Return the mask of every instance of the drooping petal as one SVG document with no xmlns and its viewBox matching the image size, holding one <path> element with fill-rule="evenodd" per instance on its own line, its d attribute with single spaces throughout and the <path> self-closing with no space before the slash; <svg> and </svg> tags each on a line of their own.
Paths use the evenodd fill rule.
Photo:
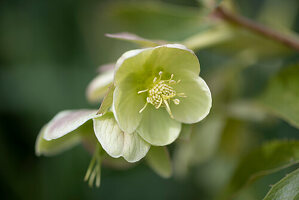
<svg viewBox="0 0 299 200">
<path fill-rule="evenodd" d="M 95 103 L 100 101 L 105 95 L 108 89 L 113 83 L 114 74 L 114 70 L 110 70 L 106 72 L 99 75 L 91 81 L 87 88 L 86 95 L 88 100 Z"/>
<path fill-rule="evenodd" d="M 137 131 L 142 138 L 146 141 L 153 145 L 160 146 L 162 146 L 167 145 L 171 143 L 178 137 L 181 130 L 181 123 L 173 119 L 171 119 L 165 108 L 162 108 L 156 109 L 151 105 L 149 105 L 144 111 L 142 119 L 138 128 L 137 127 Z"/>
<path fill-rule="evenodd" d="M 168 150 L 165 146 L 163 147 L 156 146 L 152 146 L 146 157 L 146 159 L 149 165 L 156 173 L 165 178 L 169 178 L 172 174 L 172 168 L 171 161 Z"/>
<path fill-rule="evenodd" d="M 47 141 L 59 138 L 73 131 L 82 125 L 89 120 L 96 116 L 96 114 L 97 110 L 87 110 L 84 109 L 80 110 L 71 110 L 63 111 L 59 113 L 49 122 L 44 131 L 44 139 L 49 140 Z"/>
<path fill-rule="evenodd" d="M 120 87 L 116 87 L 114 91 L 112 108 L 115 118 L 119 125 L 120 129 L 127 133 L 131 133 L 135 131 L 139 124 L 142 117 L 142 114 L 139 113 L 140 110 L 144 105 L 146 101 L 144 96 L 138 94 L 138 91 L 133 81 L 132 83 L 127 77 L 127 81 L 123 83 Z"/>
<path fill-rule="evenodd" d="M 187 97 L 179 98 L 180 102 L 179 105 L 170 104 L 170 108 L 172 112 L 174 117 L 177 121 L 189 124 L 198 122 L 205 118 L 208 114 L 211 108 L 212 104 L 212 99 L 210 91 L 207 85 L 204 80 L 200 77 L 196 76 L 192 74 L 190 75 L 182 75 L 180 83 L 174 86 L 177 93 L 183 93 Z"/>
<path fill-rule="evenodd" d="M 45 140 L 44 137 L 45 130 L 47 127 L 47 125 L 45 125 L 40 132 L 37 138 L 35 146 L 35 152 L 37 156 L 43 155 L 48 156 L 50 156 L 55 155 L 68 149 L 74 146 L 79 143 L 81 139 L 81 135 L 79 134 L 73 133 L 73 132 L 64 136 L 60 138 L 49 141 Z"/>
<path fill-rule="evenodd" d="M 94 129 L 96 136 L 101 144 L 104 150 L 112 157 L 117 158 L 121 156 L 125 158 L 129 162 L 136 162 L 143 158 L 147 153 L 150 147 L 150 145 L 146 142 L 135 132 L 131 134 L 124 133 L 118 126 L 117 122 L 114 118 L 113 113 L 109 112 L 103 116 L 99 117 L 93 119 L 94 123 Z"/>
</svg>

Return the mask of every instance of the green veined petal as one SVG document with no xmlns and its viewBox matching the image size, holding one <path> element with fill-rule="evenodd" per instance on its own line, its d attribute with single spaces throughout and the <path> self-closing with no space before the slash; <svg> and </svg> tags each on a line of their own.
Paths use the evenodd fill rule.
<svg viewBox="0 0 299 200">
<path fill-rule="evenodd" d="M 63 111 L 59 113 L 50 121 L 46 127 L 44 134 L 44 139 L 49 140 L 47 141 L 59 138 L 73 131 L 82 125 L 89 120 L 96 116 L 96 114 L 97 110 L 87 110 L 83 109 L 81 110 L 71 110 Z"/>
<path fill-rule="evenodd" d="M 150 147 L 150 145 L 146 142 L 135 132 L 131 134 L 124 133 L 118 126 L 118 125 L 114 118 L 113 113 L 109 112 L 103 116 L 99 117 L 93 119 L 94 123 L 94 129 L 96 136 L 101 144 L 104 150 L 111 156 L 117 158 L 121 156 L 125 158 L 129 162 L 136 162 L 143 158 L 147 153 Z"/>
</svg>

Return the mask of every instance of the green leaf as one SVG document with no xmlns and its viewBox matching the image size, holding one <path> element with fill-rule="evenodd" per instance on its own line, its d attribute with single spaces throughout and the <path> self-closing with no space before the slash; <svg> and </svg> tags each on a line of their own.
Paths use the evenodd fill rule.
<svg viewBox="0 0 299 200">
<path fill-rule="evenodd" d="M 257 179 L 268 174 L 270 174 L 299 162 L 299 141 L 272 141 L 263 145 L 242 158 L 235 171 L 229 184 L 224 193 L 224 196 L 230 196 L 235 193 L 246 185 L 251 183 Z"/>
<path fill-rule="evenodd" d="M 123 32 L 124 33 L 107 34 L 105 34 L 105 36 L 116 39 L 118 39 L 126 41 L 132 42 L 141 46 L 142 47 L 153 47 L 165 44 L 167 43 L 166 41 L 162 41 L 152 40 L 146 39 L 139 36 L 131 33 Z"/>
<path fill-rule="evenodd" d="M 270 82 L 266 90 L 259 100 L 260 103 L 268 110 L 275 115 L 285 120 L 295 127 L 299 128 L 299 69 L 299 64 L 285 68 L 278 73 Z"/>
<path fill-rule="evenodd" d="M 299 196 L 299 167 L 298 169 L 289 174 L 274 185 L 263 200 L 298 200 Z"/>
<path fill-rule="evenodd" d="M 115 87 L 113 84 L 114 83 L 111 83 L 109 88 L 108 89 L 106 94 L 97 113 L 98 114 L 100 115 L 104 115 L 112 105 L 113 101 L 113 94 Z"/>
<path fill-rule="evenodd" d="M 170 158 L 169 153 L 166 147 L 164 147 L 152 146 L 146 157 L 146 159 L 149 165 L 156 173 L 165 178 L 167 178 L 171 176 L 172 174 L 172 169 L 171 162 Z"/>
</svg>

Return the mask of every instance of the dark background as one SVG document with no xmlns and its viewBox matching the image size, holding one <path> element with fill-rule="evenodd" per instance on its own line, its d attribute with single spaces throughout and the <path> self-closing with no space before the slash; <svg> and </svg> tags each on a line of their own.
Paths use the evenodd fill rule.
<svg viewBox="0 0 299 200">
<path fill-rule="evenodd" d="M 55 0 L 5 0 L 0 2 L 0 160 L 0 189 L 1 199 L 134 199 L 205 199 L 208 188 L 199 180 L 199 176 L 190 175 L 183 179 L 171 178 L 166 180 L 161 178 L 153 172 L 143 163 L 131 169 L 123 171 L 103 167 L 101 187 L 97 189 L 89 188 L 87 183 L 82 181 L 91 156 L 80 146 L 54 157 L 36 157 L 34 150 L 35 141 L 41 127 L 53 117 L 59 111 L 68 109 L 91 108 L 97 108 L 100 102 L 96 105 L 91 105 L 86 101 L 85 90 L 90 80 L 97 75 L 97 67 L 102 64 L 113 62 L 124 52 L 137 46 L 124 42 L 118 41 L 104 37 L 104 33 L 112 33 L 125 31 L 132 32 L 148 38 L 171 40 L 181 40 L 195 33 L 199 30 L 197 22 L 191 20 L 197 13 L 198 3 L 194 0 L 176 0 L 154 1 L 171 4 L 171 6 L 151 9 L 146 8 L 150 1 L 135 1 Z M 275 126 L 255 127 L 262 133 L 264 138 L 275 138 L 294 137 L 299 131 L 282 121 L 278 121 Z M 198 53 L 201 63 L 202 76 L 205 77 L 211 68 L 215 66 L 215 58 L 221 60 L 222 56 L 209 49 Z M 240 0 L 237 4 L 242 14 L 255 19 L 264 1 L 254 0 Z M 252 79 L 254 83 L 248 86 L 248 93 L 243 95 L 251 96 L 258 92 L 265 80 L 256 75 L 261 71 L 258 66 L 245 72 L 248 79 Z M 184 12 L 176 12 L 177 6 L 188 6 Z M 186 27 L 186 21 L 196 25 Z M 293 25 L 293 30 L 298 31 L 299 26 Z M 261 193 L 264 194 L 268 188 L 264 188 Z M 298 59 L 296 55 L 289 59 Z M 272 177 L 265 184 L 271 183 Z M 298 13 L 296 19 L 298 25 Z"/>
</svg>

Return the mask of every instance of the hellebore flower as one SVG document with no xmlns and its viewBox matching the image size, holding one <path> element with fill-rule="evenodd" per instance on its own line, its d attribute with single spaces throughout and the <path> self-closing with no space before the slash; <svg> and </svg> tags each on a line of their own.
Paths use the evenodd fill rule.
<svg viewBox="0 0 299 200">
<path fill-rule="evenodd" d="M 112 109 L 116 120 L 121 130 L 128 134 L 135 133 L 139 134 L 144 140 L 153 145 L 162 146 L 172 143 L 179 135 L 182 123 L 190 124 L 198 122 L 207 116 L 210 110 L 212 101 L 210 91 L 204 80 L 198 76 L 200 72 L 200 64 L 195 54 L 184 46 L 177 44 L 169 44 L 155 47 L 128 51 L 121 56 L 118 60 L 115 67 L 114 83 L 115 89 L 113 93 L 113 98 Z"/>
<path fill-rule="evenodd" d="M 143 158 L 146 155 L 150 148 L 150 144 L 145 141 L 136 133 L 127 134 L 121 130 L 115 120 L 112 112 L 108 112 L 102 116 L 97 114 L 97 110 L 70 110 L 66 111 L 63 111 L 57 114 L 49 123 L 44 126 L 38 136 L 36 143 L 36 155 L 53 155 L 65 150 L 77 144 L 85 138 L 92 138 L 92 142 L 97 145 L 97 149 L 94 154 L 94 156 L 88 169 L 85 179 L 90 179 L 90 185 L 92 185 L 94 178 L 100 174 L 100 161 L 101 163 L 100 149 L 102 148 L 112 157 L 117 158 L 122 157 L 129 162 L 136 162 Z M 99 185 L 99 177 L 97 177 L 97 183 L 95 184 Z M 87 134 L 93 134 L 93 131 L 96 137 Z M 88 122 L 92 120 L 93 126 Z"/>
</svg>

